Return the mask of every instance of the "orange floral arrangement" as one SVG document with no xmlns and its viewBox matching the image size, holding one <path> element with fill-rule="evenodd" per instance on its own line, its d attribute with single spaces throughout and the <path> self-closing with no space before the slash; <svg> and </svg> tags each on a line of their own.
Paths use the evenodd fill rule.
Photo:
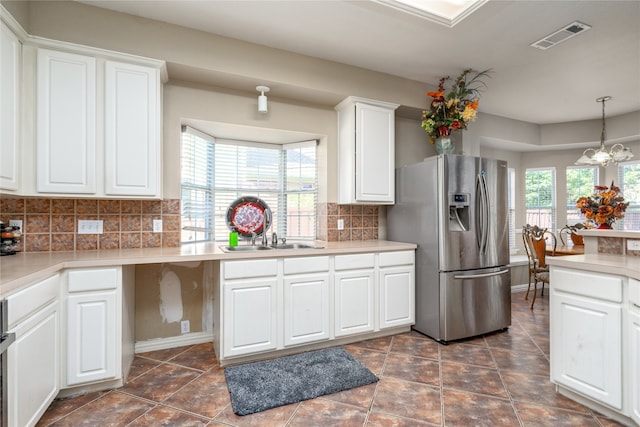
<svg viewBox="0 0 640 427">
<path fill-rule="evenodd" d="M 448 93 L 445 89 L 445 83 L 450 80 L 449 76 L 441 78 L 439 82 L 438 90 L 433 92 L 427 92 L 426 95 L 431 98 L 428 110 L 423 110 L 421 126 L 429 136 L 431 144 L 439 137 L 449 136 L 451 132 L 460 129 L 466 129 L 468 124 L 476 119 L 480 89 L 487 86 L 481 79 L 489 75 L 492 70 L 487 70 L 473 74 L 473 69 L 466 69 L 454 80 Z"/>
<path fill-rule="evenodd" d="M 611 186 L 595 186 L 593 195 L 588 197 L 581 197 L 576 201 L 576 206 L 586 218 L 585 224 L 593 223 L 591 224 L 601 225 L 605 224 L 610 227 L 618 219 L 623 217 L 629 202 L 625 203 L 619 187 L 615 186 L 612 180 Z"/>
</svg>

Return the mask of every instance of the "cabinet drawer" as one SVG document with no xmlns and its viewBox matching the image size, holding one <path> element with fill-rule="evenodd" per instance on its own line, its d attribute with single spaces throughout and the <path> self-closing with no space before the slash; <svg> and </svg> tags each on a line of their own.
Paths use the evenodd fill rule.
<svg viewBox="0 0 640 427">
<path fill-rule="evenodd" d="M 228 261 L 223 263 L 224 278 L 227 279 L 250 278 L 254 277 L 275 276 L 277 273 L 277 259 L 264 259 L 262 260 L 240 261 Z"/>
<path fill-rule="evenodd" d="M 92 269 L 73 269 L 68 271 L 68 292 L 79 292 L 112 289 L 117 289 L 119 268 L 113 267 L 114 268 Z"/>
<path fill-rule="evenodd" d="M 618 303 L 622 302 L 622 278 L 618 276 L 601 274 L 588 271 L 583 271 L 552 267 L 551 272 L 551 284 L 552 288 L 558 291 L 562 291 Z"/>
<path fill-rule="evenodd" d="M 633 279 L 629 278 L 629 298 L 630 304 L 635 305 L 640 308 L 640 281 Z"/>
<path fill-rule="evenodd" d="M 367 254 L 341 255 L 335 256 L 335 270 L 361 269 L 366 268 L 373 268 L 375 263 L 374 262 L 374 253 L 369 253 Z"/>
<path fill-rule="evenodd" d="M 403 265 L 414 264 L 414 251 L 398 251 L 396 252 L 384 252 L 379 254 L 379 266 L 384 267 L 398 265 Z"/>
<path fill-rule="evenodd" d="M 298 274 L 302 273 L 325 272 L 329 271 L 329 256 L 322 256 L 320 257 L 311 257 L 289 258 L 284 258 L 284 274 Z"/>
<path fill-rule="evenodd" d="M 59 273 L 52 276 L 18 292 L 8 297 L 8 326 L 11 330 L 14 325 L 21 321 L 41 307 L 54 300 L 58 297 L 59 291 Z"/>
</svg>

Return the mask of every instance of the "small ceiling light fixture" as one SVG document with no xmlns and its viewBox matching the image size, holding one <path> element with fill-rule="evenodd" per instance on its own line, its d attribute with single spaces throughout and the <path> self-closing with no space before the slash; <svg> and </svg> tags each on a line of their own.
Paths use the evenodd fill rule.
<svg viewBox="0 0 640 427">
<path fill-rule="evenodd" d="M 270 88 L 266 86 L 257 86 L 256 89 L 260 94 L 258 97 L 258 112 L 263 113 L 267 113 L 268 110 L 267 105 L 267 96 L 265 96 L 265 93 L 269 92 Z"/>
<path fill-rule="evenodd" d="M 611 96 L 605 96 L 596 99 L 596 102 L 602 102 L 602 128 L 600 146 L 599 151 L 592 148 L 586 149 L 583 154 L 575 163 L 577 165 L 599 165 L 606 167 L 609 163 L 611 161 L 616 164 L 630 159 L 634 156 L 630 149 L 618 143 L 613 145 L 609 151 L 607 151 L 604 144 L 606 135 L 605 120 L 605 102 L 611 100 Z"/>
</svg>

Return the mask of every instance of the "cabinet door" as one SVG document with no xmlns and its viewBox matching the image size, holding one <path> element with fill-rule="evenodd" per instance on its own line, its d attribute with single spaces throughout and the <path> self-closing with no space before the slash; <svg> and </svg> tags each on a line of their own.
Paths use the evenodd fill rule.
<svg viewBox="0 0 640 427">
<path fill-rule="evenodd" d="M 335 273 L 335 337 L 371 331 L 374 331 L 374 270 L 362 270 L 356 271 Z"/>
<path fill-rule="evenodd" d="M 37 191 L 72 194 L 92 194 L 96 192 L 96 63 L 94 58 L 80 55 L 38 48 L 37 64 Z"/>
<path fill-rule="evenodd" d="M 552 291 L 551 308 L 551 380 L 619 410 L 622 408 L 622 310 L 620 305 L 589 298 Z"/>
<path fill-rule="evenodd" d="M 116 354 L 118 350 L 116 328 L 119 323 L 116 318 L 117 310 L 117 291 L 111 291 L 70 294 L 67 299 L 67 385 L 72 385 L 117 377 L 117 369 Z"/>
<path fill-rule="evenodd" d="M 234 356 L 276 349 L 277 345 L 277 312 L 278 308 L 276 298 L 277 278 L 269 278 L 228 281 L 223 284 L 224 301 L 223 306 L 223 328 L 224 332 L 223 351 L 224 357 Z"/>
<path fill-rule="evenodd" d="M 379 282 L 380 290 L 380 329 L 398 326 L 413 324 L 415 320 L 414 285 L 414 271 L 413 267 L 401 266 L 403 267 L 385 268 L 380 270 Z"/>
<path fill-rule="evenodd" d="M 384 202 L 393 203 L 395 186 L 394 182 L 395 164 L 395 124 L 394 111 L 386 108 L 356 102 L 356 202 Z"/>
<path fill-rule="evenodd" d="M 0 188 L 7 190 L 18 190 L 19 184 L 19 165 L 18 136 L 19 100 L 21 43 L 5 23 L 0 21 L 0 154 Z"/>
<path fill-rule="evenodd" d="M 12 331 L 16 333 L 16 340 L 9 348 L 6 354 L 8 361 L 8 409 L 8 426 L 34 426 L 58 393 L 59 389 L 58 308 L 58 300 L 22 322 Z"/>
<path fill-rule="evenodd" d="M 284 282 L 284 345 L 286 346 L 322 340 L 329 338 L 329 275 L 325 274 L 303 275 L 292 277 L 285 277 Z"/>
<path fill-rule="evenodd" d="M 629 349 L 630 353 L 629 357 L 630 365 L 629 381 L 630 387 L 630 415 L 633 420 L 640 425 L 640 312 L 638 306 L 635 312 L 629 310 Z"/>
<path fill-rule="evenodd" d="M 161 142 L 159 125 L 160 121 L 160 88 L 159 71 L 153 68 L 111 61 L 105 63 L 105 194 L 110 195 L 153 196 L 159 195 L 160 185 L 160 166 Z"/>
</svg>

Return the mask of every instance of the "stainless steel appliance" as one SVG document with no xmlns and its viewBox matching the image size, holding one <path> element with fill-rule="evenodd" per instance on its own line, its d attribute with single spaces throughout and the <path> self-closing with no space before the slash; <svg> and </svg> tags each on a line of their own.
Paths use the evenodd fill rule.
<svg viewBox="0 0 640 427">
<path fill-rule="evenodd" d="M 7 333 L 8 322 L 7 319 L 7 300 L 0 300 L 0 400 L 0 427 L 8 426 L 7 399 L 7 349 L 12 344 L 15 339 L 15 333 Z"/>
<path fill-rule="evenodd" d="M 506 328 L 511 325 L 511 302 L 508 237 L 507 162 L 484 158 L 454 155 L 440 155 L 425 159 L 422 163 L 398 168 L 396 172 L 396 203 L 387 210 L 388 239 L 416 243 L 416 322 L 414 329 L 441 342 L 466 338 Z"/>
</svg>

